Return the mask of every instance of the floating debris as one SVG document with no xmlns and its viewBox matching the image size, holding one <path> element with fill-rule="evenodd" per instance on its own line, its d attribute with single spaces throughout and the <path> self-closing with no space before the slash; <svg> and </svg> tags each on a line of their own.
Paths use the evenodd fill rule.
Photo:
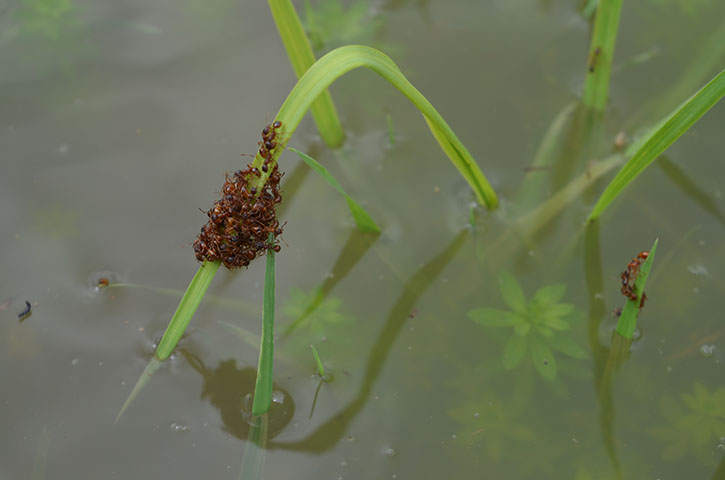
<svg viewBox="0 0 725 480">
<path fill-rule="evenodd" d="M 25 303 L 25 308 L 18 314 L 18 318 L 20 322 L 22 322 L 26 319 L 30 317 L 32 314 L 32 307 L 30 302 L 26 300 Z"/>
</svg>

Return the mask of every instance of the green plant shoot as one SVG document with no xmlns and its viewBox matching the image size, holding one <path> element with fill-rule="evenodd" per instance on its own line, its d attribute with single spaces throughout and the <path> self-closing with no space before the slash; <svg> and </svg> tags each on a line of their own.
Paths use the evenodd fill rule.
<svg viewBox="0 0 725 480">
<path fill-rule="evenodd" d="M 634 300 L 628 299 L 623 309 L 618 321 L 616 332 L 628 340 L 632 338 L 636 327 L 637 319 L 640 309 L 640 304 L 647 278 L 653 263 L 658 242 L 656 239 L 646 259 L 639 269 L 639 272 L 635 279 L 633 291 L 636 296 Z"/>
</svg>

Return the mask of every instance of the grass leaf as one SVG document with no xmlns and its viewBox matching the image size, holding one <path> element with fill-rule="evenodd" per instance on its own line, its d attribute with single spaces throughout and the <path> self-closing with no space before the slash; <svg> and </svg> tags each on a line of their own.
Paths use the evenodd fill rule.
<svg viewBox="0 0 725 480">
<path fill-rule="evenodd" d="M 299 80 L 281 107 L 276 117 L 283 125 L 284 134 L 270 163 L 274 164 L 279 153 L 284 148 L 312 103 L 326 88 L 342 75 L 358 67 L 369 68 L 387 80 L 409 99 L 422 113 L 432 133 L 452 162 L 472 188 L 478 201 L 490 208 L 496 208 L 498 201 L 496 195 L 471 155 L 439 113 L 432 105 L 406 78 L 394 62 L 387 56 L 376 49 L 359 45 L 348 45 L 331 51 L 315 62 Z M 271 170 L 252 180 L 251 186 L 262 187 Z M 260 169 L 265 160 L 259 153 L 252 165 Z"/>
<path fill-rule="evenodd" d="M 611 73 L 611 69 L 619 23 L 622 0 L 608 0 L 599 2 L 596 13 L 594 28 L 590 45 L 587 66 L 587 74 L 584 87 L 583 100 L 584 104 L 598 111 L 603 111 L 606 105 Z"/>
<path fill-rule="evenodd" d="M 626 339 L 631 340 L 636 327 L 637 318 L 639 313 L 639 309 L 640 299 L 642 294 L 651 268 L 653 263 L 658 242 L 656 239 L 647 258 L 640 268 L 635 281 L 634 292 L 638 297 L 634 300 L 628 299 L 623 309 L 618 321 L 616 332 Z"/>
<path fill-rule="evenodd" d="M 325 377 L 325 370 L 319 355 L 314 345 L 310 344 L 310 347 L 312 351 L 313 355 L 318 371 L 319 375 L 321 378 Z"/>
<path fill-rule="evenodd" d="M 187 327 L 203 298 L 214 276 L 220 265 L 220 262 L 209 262 L 205 261 L 201 266 L 193 278 L 179 304 L 156 350 L 155 355 L 161 361 L 165 360 L 170 356 Z"/>
<path fill-rule="evenodd" d="M 322 177 L 329 184 L 337 190 L 346 199 L 352 215 L 359 230 L 362 232 L 380 233 L 380 229 L 367 212 L 345 192 L 339 183 L 324 166 L 308 155 L 293 148 L 288 148 L 298 155 L 305 163 Z"/>
<path fill-rule="evenodd" d="M 290 0 L 268 0 L 269 6 L 282 41 L 296 75 L 299 79 L 315 61 L 315 57 L 300 20 Z M 339 146 L 344 139 L 344 133 L 332 99 L 329 93 L 326 89 L 310 106 L 310 112 L 317 126 L 319 133 L 327 145 L 332 148 Z"/>
<path fill-rule="evenodd" d="M 131 392 L 127 398 L 114 421 L 114 425 L 118 422 L 121 416 L 147 383 L 160 367 L 164 363 L 154 356 L 150 360 Z"/>
<path fill-rule="evenodd" d="M 624 189 L 631 182 L 641 173 L 676 140 L 684 133 L 725 95 L 725 70 L 723 70 L 706 85 L 665 119 L 647 135 L 634 144 L 635 151 L 630 159 L 622 168 L 606 188 L 600 197 L 589 216 L 589 220 L 597 219 L 606 208 Z"/>
<path fill-rule="evenodd" d="M 253 416 L 258 416 L 268 412 L 271 406 L 273 383 L 273 356 L 274 342 L 273 336 L 275 293 L 275 253 L 269 248 L 267 254 L 263 305 L 262 328 L 262 334 L 258 367 L 252 411 Z M 270 232 L 269 241 L 273 241 L 274 235 Z"/>
</svg>

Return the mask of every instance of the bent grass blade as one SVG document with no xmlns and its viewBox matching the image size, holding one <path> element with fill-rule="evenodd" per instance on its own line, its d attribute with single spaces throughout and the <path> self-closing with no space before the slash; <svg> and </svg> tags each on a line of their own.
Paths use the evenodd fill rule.
<svg viewBox="0 0 725 480">
<path fill-rule="evenodd" d="M 366 233 L 380 233 L 381 230 L 367 212 L 345 192 L 341 186 L 325 167 L 311 157 L 304 153 L 293 148 L 288 148 L 298 155 L 305 163 L 322 177 L 329 184 L 337 190 L 347 201 L 350 211 L 359 230 Z"/>
<path fill-rule="evenodd" d="M 357 45 L 351 45 L 338 48 L 328 53 L 313 64 L 299 80 L 279 110 L 275 120 L 282 122 L 285 135 L 278 144 L 282 147 L 276 149 L 270 166 L 276 163 L 276 158 L 286 145 L 295 130 L 315 99 L 336 80 L 345 73 L 360 67 L 369 68 L 387 80 L 410 100 L 422 113 L 433 135 L 454 165 L 472 188 L 479 202 L 492 209 L 497 206 L 498 201 L 495 193 L 471 155 L 443 118 L 428 100 L 410 83 L 397 66 L 388 56 L 373 48 Z M 262 187 L 271 172 L 271 170 L 251 180 L 251 186 Z M 252 165 L 260 169 L 265 159 L 258 154 Z"/>
<path fill-rule="evenodd" d="M 632 152 L 632 156 L 612 180 L 601 195 L 589 216 L 588 221 L 596 220 L 616 197 L 660 155 L 721 99 L 725 93 L 725 70 L 723 70 L 699 91 L 666 118 L 647 135 L 632 145 L 628 153 Z"/>
</svg>

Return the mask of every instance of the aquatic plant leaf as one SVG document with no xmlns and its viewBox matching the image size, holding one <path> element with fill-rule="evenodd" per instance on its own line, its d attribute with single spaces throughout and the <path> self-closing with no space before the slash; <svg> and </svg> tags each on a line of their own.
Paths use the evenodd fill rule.
<svg viewBox="0 0 725 480">
<path fill-rule="evenodd" d="M 342 187 L 327 169 L 313 158 L 306 154 L 293 148 L 288 148 L 295 153 L 311 168 L 320 175 L 323 179 L 340 193 L 346 200 L 352 215 L 357 226 L 360 231 L 365 232 L 379 233 L 380 229 L 367 212 L 344 191 Z"/>
<path fill-rule="evenodd" d="M 555 357 L 548 346 L 540 342 L 533 342 L 530 349 L 531 353 L 531 356 L 534 366 L 543 377 L 548 380 L 555 380 L 557 376 L 557 365 Z"/>
<path fill-rule="evenodd" d="M 566 284 L 556 284 L 554 285 L 546 286 L 537 290 L 532 300 L 533 303 L 539 306 L 543 309 L 547 309 L 561 300 L 566 292 Z"/>
<path fill-rule="evenodd" d="M 312 103 L 331 83 L 344 74 L 358 67 L 365 67 L 374 71 L 388 81 L 406 96 L 421 111 L 429 128 L 443 150 L 473 190 L 478 202 L 492 209 L 496 207 L 498 202 L 496 195 L 473 158 L 440 114 L 433 106 L 406 78 L 394 62 L 383 53 L 375 49 L 359 45 L 348 45 L 331 51 L 315 62 L 299 80 L 279 110 L 276 119 L 282 123 L 286 134 L 280 141 L 276 150 L 282 151 Z M 265 160 L 259 153 L 251 165 L 260 169 Z M 256 178 L 257 186 L 261 186 L 269 176 L 267 172 Z M 271 167 L 276 161 L 276 157 L 273 157 Z"/>
<path fill-rule="evenodd" d="M 481 308 L 468 311 L 468 317 L 478 324 L 483 326 L 492 327 L 512 327 L 520 318 L 518 314 L 510 311 L 501 310 L 490 308 Z"/>
<path fill-rule="evenodd" d="M 547 345 L 552 349 L 572 358 L 580 359 L 586 357 L 587 355 L 586 351 L 577 344 L 572 339 L 567 336 L 561 335 L 556 335 L 547 339 Z"/>
<path fill-rule="evenodd" d="M 519 284 L 513 276 L 507 272 L 501 272 L 499 276 L 499 287 L 505 302 L 510 308 L 516 312 L 523 313 L 527 311 L 527 304 L 524 293 Z"/>
<path fill-rule="evenodd" d="M 549 306 L 546 312 L 546 316 L 555 317 L 562 317 L 566 316 L 570 314 L 574 311 L 574 304 L 565 304 L 560 303 Z"/>
<path fill-rule="evenodd" d="M 569 323 L 558 316 L 547 312 L 547 314 L 543 315 L 542 320 L 543 325 L 553 330 L 562 331 L 568 330 L 570 327 Z"/>
<path fill-rule="evenodd" d="M 300 20 L 290 0 L 267 0 L 280 36 L 294 71 L 298 79 L 313 65 L 316 59 Z M 311 104 L 310 111 L 321 137 L 330 148 L 334 148 L 343 143 L 344 135 L 335 106 L 328 90 L 324 89 Z"/>
<path fill-rule="evenodd" d="M 504 348 L 502 355 L 502 363 L 505 370 L 510 370 L 518 366 L 526 354 L 528 341 L 526 336 L 512 335 L 508 340 Z"/>
<path fill-rule="evenodd" d="M 628 299 L 617 322 L 616 332 L 626 339 L 631 340 L 635 330 L 638 316 L 640 309 L 640 301 L 649 273 L 654 261 L 658 240 L 656 239 L 650 250 L 647 258 L 640 268 L 639 273 L 636 278 L 633 291 L 636 295 L 636 300 Z"/>
<path fill-rule="evenodd" d="M 285 314 L 296 319 L 295 323 L 301 318 L 296 328 L 305 327 L 317 331 L 324 331 L 327 326 L 345 323 L 355 320 L 352 316 L 342 314 L 339 310 L 342 305 L 342 301 L 338 298 L 324 298 L 320 287 L 316 287 L 308 293 L 293 286 L 290 290 L 290 294 L 282 309 Z"/>
<path fill-rule="evenodd" d="M 634 144 L 637 148 L 632 156 L 612 180 L 602 193 L 589 216 L 589 221 L 597 219 L 615 198 L 661 154 L 684 133 L 725 95 L 725 69 L 721 72 L 655 127 L 644 137 Z"/>
<path fill-rule="evenodd" d="M 532 325 L 530 322 L 520 317 L 519 316 L 520 320 L 515 324 L 514 331 L 515 335 L 520 336 L 524 336 L 528 334 L 531 329 Z"/>
<path fill-rule="evenodd" d="M 275 254 L 272 249 L 268 249 L 266 255 L 266 267 L 263 300 L 262 333 L 258 366 L 252 410 L 254 416 L 264 415 L 271 407 L 273 384 L 273 372 L 274 340 L 273 333 L 275 309 Z M 274 235 L 270 232 L 269 241 L 273 241 Z"/>
</svg>

